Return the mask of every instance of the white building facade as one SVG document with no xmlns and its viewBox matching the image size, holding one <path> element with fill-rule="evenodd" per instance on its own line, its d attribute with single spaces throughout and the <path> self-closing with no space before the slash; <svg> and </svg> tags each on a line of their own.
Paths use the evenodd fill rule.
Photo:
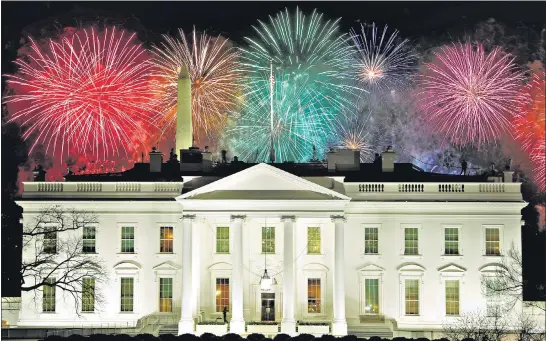
<svg viewBox="0 0 546 341">
<path fill-rule="evenodd" d="M 374 327 L 391 331 L 394 336 L 438 336 L 443 324 L 466 312 L 488 309 L 497 302 L 486 299 L 481 286 L 482 276 L 494 274 L 512 243 L 521 251 L 521 210 L 524 206 L 519 184 L 497 178 L 492 182 L 444 182 L 350 181 L 342 176 L 298 176 L 268 164 L 259 164 L 223 177 L 183 176 L 180 181 L 166 182 L 145 181 L 37 182 L 24 183 L 23 199 L 17 202 L 24 208 L 23 223 L 31 221 L 48 204 L 97 213 L 100 223 L 73 233 L 85 236 L 87 251 L 103 260 L 110 274 L 107 284 L 95 288 L 105 296 L 107 305 L 76 313 L 72 299 L 58 290 L 23 294 L 18 326 L 39 327 L 97 326 L 108 323 L 134 325 L 146 315 L 166 315 L 178 320 L 178 333 L 197 333 L 198 322 L 222 320 L 225 307 L 230 331 L 244 335 L 250 322 L 278 322 L 280 332 L 294 334 L 301 322 L 327 322 L 335 336 Z M 261 281 L 265 269 L 272 279 L 270 290 L 262 291 Z M 515 305 L 514 313 L 522 307 Z"/>
</svg>

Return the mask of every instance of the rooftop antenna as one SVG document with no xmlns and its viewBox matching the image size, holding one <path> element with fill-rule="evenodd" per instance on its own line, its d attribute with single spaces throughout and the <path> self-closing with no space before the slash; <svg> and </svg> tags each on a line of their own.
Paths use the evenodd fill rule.
<svg viewBox="0 0 546 341">
<path fill-rule="evenodd" d="M 273 163 L 275 162 L 274 137 L 274 113 L 273 106 L 274 86 L 275 81 L 274 78 L 273 73 L 272 60 L 270 60 L 270 162 Z"/>
</svg>

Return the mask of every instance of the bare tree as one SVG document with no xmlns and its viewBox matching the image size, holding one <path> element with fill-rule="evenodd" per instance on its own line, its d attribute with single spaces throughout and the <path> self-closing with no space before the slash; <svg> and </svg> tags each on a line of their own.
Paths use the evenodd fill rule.
<svg viewBox="0 0 546 341">
<path fill-rule="evenodd" d="M 86 227 L 96 225 L 98 220 L 95 214 L 71 209 L 65 209 L 57 204 L 41 210 L 35 218 L 23 227 L 23 257 L 21 269 L 21 292 L 34 292 L 36 298 L 45 287 L 51 287 L 60 289 L 62 293 L 73 299 L 77 315 L 83 302 L 92 302 L 94 307 L 99 307 L 104 303 L 99 284 L 108 282 L 107 272 L 102 262 L 96 254 L 84 252 L 84 243 L 81 231 Z M 92 278 L 93 290 L 83 285 L 84 278 Z"/>
<path fill-rule="evenodd" d="M 531 317 L 527 314 L 522 313 L 518 314 L 517 321 L 517 341 L 537 341 L 546 340 L 546 339 L 543 339 L 543 334 L 541 334 L 540 329 L 536 320 Z"/>
<path fill-rule="evenodd" d="M 480 310 L 462 314 L 454 319 L 453 321 L 446 321 L 443 326 L 443 332 L 444 336 L 451 341 L 460 341 L 466 339 L 472 339 L 476 341 L 500 341 L 508 334 L 508 330 L 507 326 L 509 321 L 507 319 L 502 313 L 500 309 L 497 309 L 494 313 L 489 316 Z"/>
</svg>

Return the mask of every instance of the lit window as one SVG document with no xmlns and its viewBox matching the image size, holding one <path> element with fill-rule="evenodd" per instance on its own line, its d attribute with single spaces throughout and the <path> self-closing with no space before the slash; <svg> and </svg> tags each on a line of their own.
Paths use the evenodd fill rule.
<svg viewBox="0 0 546 341">
<path fill-rule="evenodd" d="M 121 278 L 121 312 L 133 312 L 134 294 L 134 279 L 130 277 L 128 278 Z"/>
<path fill-rule="evenodd" d="M 445 228 L 445 254 L 448 255 L 458 255 L 459 253 L 459 229 L 457 228 Z"/>
<path fill-rule="evenodd" d="M 405 315 L 419 315 L 419 285 L 418 280 L 411 280 L 407 279 L 405 282 Z"/>
<path fill-rule="evenodd" d="M 173 227 L 171 226 L 161 226 L 160 229 L 160 253 L 172 253 L 173 251 Z"/>
<path fill-rule="evenodd" d="M 321 252 L 321 232 L 320 227 L 308 227 L 308 254 L 320 254 Z"/>
<path fill-rule="evenodd" d="M 216 278 L 216 312 L 223 312 L 224 306 L 229 312 L 229 303 L 230 305 L 229 296 L 229 278 Z"/>
<path fill-rule="evenodd" d="M 48 278 L 43 282 L 45 283 L 43 287 L 43 295 L 42 306 L 43 312 L 55 312 L 56 304 L 55 296 L 56 290 L 56 286 L 53 284 L 56 282 L 56 278 Z"/>
<path fill-rule="evenodd" d="M 43 240 L 43 252 L 47 254 L 56 254 L 57 252 L 57 232 L 55 227 L 45 227 L 44 239 Z"/>
<path fill-rule="evenodd" d="M 134 253 L 134 227 L 132 226 L 122 226 L 121 237 L 121 252 L 124 253 Z"/>
<path fill-rule="evenodd" d="M 82 281 L 82 312 L 93 312 L 95 309 L 95 279 L 90 277 L 85 277 Z"/>
<path fill-rule="evenodd" d="M 500 255 L 500 229 L 498 228 L 487 228 L 485 229 L 486 239 L 486 255 Z"/>
<path fill-rule="evenodd" d="M 418 255 L 418 228 L 405 228 L 405 245 L 404 254 L 407 255 Z"/>
<path fill-rule="evenodd" d="M 217 228 L 216 235 L 216 253 L 229 253 L 229 227 L 227 227 L 221 226 L 223 227 L 218 226 Z"/>
<path fill-rule="evenodd" d="M 446 315 L 459 315 L 459 280 L 446 280 L 445 283 L 446 293 L 445 291 L 446 309 Z"/>
<path fill-rule="evenodd" d="M 321 313 L 321 279 L 317 278 L 308 278 L 308 313 Z"/>
<path fill-rule="evenodd" d="M 365 314 L 379 314 L 379 279 L 365 279 Z"/>
<path fill-rule="evenodd" d="M 275 253 L 275 228 L 273 227 L 262 227 L 262 253 Z"/>
<path fill-rule="evenodd" d="M 160 278 L 160 298 L 159 296 L 160 302 L 160 312 L 172 312 L 173 287 L 173 278 Z"/>
<path fill-rule="evenodd" d="M 365 249 L 364 253 L 367 254 L 378 254 L 378 228 L 376 227 L 366 227 L 365 230 Z"/>
<path fill-rule="evenodd" d="M 83 229 L 83 253 L 95 253 L 96 251 L 96 228 L 93 226 L 84 226 Z"/>
</svg>

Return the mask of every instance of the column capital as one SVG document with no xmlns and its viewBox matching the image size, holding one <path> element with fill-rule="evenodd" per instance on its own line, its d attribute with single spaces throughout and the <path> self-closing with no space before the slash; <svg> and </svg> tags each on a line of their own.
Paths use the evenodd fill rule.
<svg viewBox="0 0 546 341">
<path fill-rule="evenodd" d="M 296 216 L 292 215 L 285 215 L 281 216 L 281 221 L 288 221 L 295 222 L 296 218 Z"/>
<path fill-rule="evenodd" d="M 182 220 L 195 220 L 196 216 L 197 215 L 183 215 L 181 219 Z"/>
<path fill-rule="evenodd" d="M 230 220 L 231 221 L 242 220 L 242 221 L 246 220 L 246 215 L 231 215 Z"/>
<path fill-rule="evenodd" d="M 346 218 L 342 215 L 333 215 L 330 217 L 333 223 L 340 221 L 346 222 Z"/>
</svg>

